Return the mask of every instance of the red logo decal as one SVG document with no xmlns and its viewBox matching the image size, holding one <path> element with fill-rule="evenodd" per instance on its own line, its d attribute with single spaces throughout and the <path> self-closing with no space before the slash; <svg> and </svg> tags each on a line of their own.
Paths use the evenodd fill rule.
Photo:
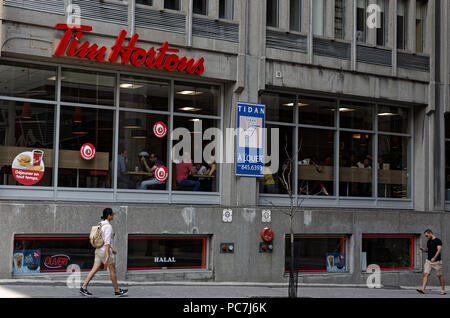
<svg viewBox="0 0 450 318">
<path fill-rule="evenodd" d="M 156 137 L 161 138 L 165 137 L 167 133 L 167 128 L 165 124 L 163 122 L 159 121 L 160 122 L 156 122 L 153 127 L 153 133 L 154 133 Z"/>
<path fill-rule="evenodd" d="M 96 151 L 95 147 L 92 144 L 88 143 L 84 143 L 80 149 L 80 151 L 81 157 L 85 160 L 91 160 L 95 157 Z"/>
<path fill-rule="evenodd" d="M 166 181 L 166 180 L 168 177 L 168 169 L 164 166 L 160 165 L 162 166 L 158 166 L 154 173 L 155 178 L 159 181 L 162 182 Z"/>
</svg>

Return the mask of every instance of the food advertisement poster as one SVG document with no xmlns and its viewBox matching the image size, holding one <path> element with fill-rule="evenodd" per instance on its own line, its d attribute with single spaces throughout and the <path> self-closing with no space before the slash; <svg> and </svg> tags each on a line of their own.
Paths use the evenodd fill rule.
<svg viewBox="0 0 450 318">
<path fill-rule="evenodd" d="M 31 151 L 22 152 L 15 157 L 12 164 L 12 173 L 16 181 L 24 185 L 33 185 L 39 182 L 42 178 L 45 170 L 43 158 L 44 154 L 44 151 L 36 149 Z"/>
<path fill-rule="evenodd" d="M 13 274 L 28 274 L 39 273 L 40 271 L 41 250 L 39 249 L 37 250 L 14 250 L 13 255 Z"/>
<path fill-rule="evenodd" d="M 344 253 L 326 253 L 327 271 L 328 272 L 345 272 L 346 270 Z"/>
</svg>

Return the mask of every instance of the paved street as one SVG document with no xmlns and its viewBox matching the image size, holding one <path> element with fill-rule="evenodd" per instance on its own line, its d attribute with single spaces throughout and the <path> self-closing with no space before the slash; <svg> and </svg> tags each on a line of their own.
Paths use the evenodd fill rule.
<svg viewBox="0 0 450 318">
<path fill-rule="evenodd" d="M 267 286 L 260 284 L 247 285 L 229 283 L 144 283 L 122 282 L 120 286 L 129 289 L 128 298 L 218 298 L 283 297 L 287 297 L 287 286 L 275 284 Z M 395 287 L 372 289 L 362 286 L 299 286 L 299 297 L 316 298 L 450 298 L 450 290 L 446 290 L 449 294 L 441 296 L 439 287 L 431 287 L 426 295 L 422 295 L 416 292 L 416 287 Z M 0 298 L 19 298 L 23 297 L 30 298 L 62 298 L 82 298 L 77 288 L 68 288 L 65 282 L 31 282 L 8 280 L 0 280 Z M 102 298 L 114 297 L 110 283 L 106 281 L 95 281 L 88 287 L 95 297 Z"/>
</svg>

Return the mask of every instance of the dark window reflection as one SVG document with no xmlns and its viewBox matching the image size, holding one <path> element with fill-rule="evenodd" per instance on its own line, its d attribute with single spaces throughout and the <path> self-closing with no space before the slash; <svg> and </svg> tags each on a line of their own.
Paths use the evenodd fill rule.
<svg viewBox="0 0 450 318">
<path fill-rule="evenodd" d="M 294 105 L 296 101 L 295 95 L 288 95 L 273 93 L 263 93 L 261 96 L 261 104 L 266 105 L 266 121 L 285 122 L 294 122 L 293 114 L 294 116 Z"/>
<path fill-rule="evenodd" d="M 169 107 L 169 82 L 165 81 L 157 80 L 146 78 L 121 76 L 120 87 L 120 106 L 133 108 L 155 110 L 168 111 Z"/>
<path fill-rule="evenodd" d="M 362 262 L 368 265 L 373 264 L 379 265 L 381 269 L 397 269 L 414 268 L 414 237 L 385 237 L 365 236 L 362 240 L 362 246 L 363 258 Z"/>
<path fill-rule="evenodd" d="M 330 268 L 330 264 L 327 265 L 328 260 L 328 256 L 332 255 L 337 256 L 333 262 L 336 262 L 336 268 L 340 271 L 346 271 L 345 261 L 346 239 L 345 237 L 298 237 L 294 236 L 294 265 L 295 271 L 325 271 Z M 290 260 L 291 256 L 290 241 L 290 236 L 286 236 L 285 241 L 285 270 L 286 272 L 290 271 Z"/>
<path fill-rule="evenodd" d="M 27 102 L 20 102 L 0 100 L 0 185 L 22 185 L 14 179 L 12 172 L 12 165 L 15 157 L 23 152 L 31 152 L 36 149 L 43 151 L 44 174 L 41 180 L 33 186 L 50 186 L 54 183 L 52 182 L 53 168 L 54 126 L 54 119 L 55 105 L 40 104 Z"/>
<path fill-rule="evenodd" d="M 366 104 L 354 102 L 341 101 L 339 108 L 340 120 L 340 127 L 345 128 L 349 128 L 367 130 L 373 130 L 373 115 L 374 105 L 370 104 Z"/>
<path fill-rule="evenodd" d="M 174 103 L 174 112 L 179 112 L 192 114 L 219 115 L 219 105 L 220 91 L 219 87 L 210 85 L 186 83 L 182 82 L 175 82 Z"/>
<path fill-rule="evenodd" d="M 50 100 L 55 100 L 56 74 L 56 68 L 47 66 L 10 62 L 2 62 L 0 65 L 0 95 L 27 98 Z"/>
<path fill-rule="evenodd" d="M 349 132 L 340 132 L 339 159 L 340 168 L 339 171 L 339 193 L 341 196 L 372 197 L 372 167 L 373 163 L 372 150 L 372 134 Z"/>
<path fill-rule="evenodd" d="M 82 103 L 113 106 L 114 104 L 115 91 L 116 83 L 115 76 L 110 74 L 91 71 L 84 71 L 63 69 L 61 77 L 61 101 L 77 103 Z"/>
<path fill-rule="evenodd" d="M 299 128 L 299 162 L 298 166 L 299 194 L 304 195 L 322 195 L 329 196 L 334 195 L 334 147 L 335 131 L 330 130 Z"/>
<path fill-rule="evenodd" d="M 299 124 L 306 124 L 324 126 L 334 126 L 334 121 L 336 106 L 336 100 L 320 99 L 304 97 L 299 97 L 298 103 L 299 117 Z"/>
</svg>

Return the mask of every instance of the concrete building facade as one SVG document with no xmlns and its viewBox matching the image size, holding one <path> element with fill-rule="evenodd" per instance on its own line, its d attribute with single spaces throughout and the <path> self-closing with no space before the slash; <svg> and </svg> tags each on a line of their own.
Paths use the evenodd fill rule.
<svg viewBox="0 0 450 318">
<path fill-rule="evenodd" d="M 63 254 L 74 260 L 64 245 L 39 246 L 43 241 L 85 238 L 105 207 L 113 208 L 119 279 L 144 280 L 189 280 L 258 282 L 287 282 L 289 217 L 284 214 L 292 202 L 279 181 L 288 158 L 294 159 L 290 182 L 298 206 L 293 222 L 299 283 L 365 283 L 369 275 L 368 264 L 380 265 L 382 285 L 418 285 L 421 279 L 425 257 L 419 248 L 425 246 L 424 230 L 430 228 L 443 242 L 444 275 L 449 277 L 450 254 L 446 252 L 450 206 L 446 152 L 450 126 L 446 125 L 446 113 L 450 111 L 450 3 L 442 0 L 365 0 L 281 0 L 181 1 L 57 0 L 33 1 L 5 0 L 0 2 L 1 70 L 0 164 L 2 169 L 0 188 L 0 277 L 20 277 L 66 275 L 64 264 L 52 271 L 53 256 Z M 162 162 L 173 162 L 172 149 L 177 140 L 149 138 L 140 145 L 138 135 L 125 128 L 128 118 L 147 122 L 147 134 L 151 133 L 153 121 L 162 120 L 171 129 L 201 121 L 205 128 L 236 128 L 237 103 L 241 101 L 266 105 L 266 128 L 278 128 L 278 136 L 268 131 L 267 146 L 272 157 L 278 150 L 279 170 L 267 172 L 263 179 L 236 176 L 234 163 L 218 163 L 206 189 L 179 188 L 176 163 L 167 164 L 169 176 L 163 187 L 141 189 L 120 179 L 120 155 L 125 147 L 128 151 L 127 170 L 138 170 L 137 156 L 142 150 L 157 151 Z M 126 46 L 135 34 L 140 35 L 135 47 L 159 49 L 167 41 L 179 57 L 204 59 L 204 72 L 200 74 L 119 63 L 120 59 L 99 61 L 95 55 L 90 60 L 66 49 L 60 57 L 54 53 L 67 29 L 55 29 L 56 24 L 77 24 L 93 27 L 77 39 L 108 48 L 109 55 L 121 31 L 126 30 Z M 40 183 L 27 186 L 13 179 L 15 156 L 37 148 L 45 149 L 46 171 Z M 81 138 L 74 130 L 80 110 L 97 118 L 97 124 L 86 135 L 96 137 L 97 165 L 89 166 L 76 155 Z M 41 251 L 40 273 L 21 274 L 13 257 L 21 249 Z M 273 252 L 261 252 L 261 230 L 269 226 L 273 230 Z M 219 147 L 225 156 L 234 157 L 235 136 L 224 133 Z M 148 86 L 144 101 L 137 91 Z M 75 255 L 84 247 L 74 244 Z M 25 116 L 31 104 L 33 117 Z M 232 242 L 234 250 L 222 250 Z M 327 264 L 328 256 L 334 256 L 333 264 Z M 202 243 L 189 245 L 190 238 Z"/>
</svg>

